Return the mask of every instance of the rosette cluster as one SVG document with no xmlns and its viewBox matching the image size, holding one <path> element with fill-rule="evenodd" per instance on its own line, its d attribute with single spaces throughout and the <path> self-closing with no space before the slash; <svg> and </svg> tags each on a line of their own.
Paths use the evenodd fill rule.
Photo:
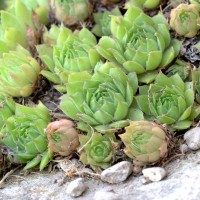
<svg viewBox="0 0 200 200">
<path fill-rule="evenodd" d="M 120 64 L 127 72 L 136 72 L 138 76 L 140 82 L 147 83 L 152 82 L 155 78 L 157 74 L 157 69 L 167 67 L 176 57 L 179 53 L 181 42 L 175 39 L 171 39 L 166 20 L 162 14 L 159 14 L 151 18 L 145 14 L 144 14 L 142 10 L 136 7 L 130 7 L 127 11 L 124 16 L 112 16 L 111 23 L 111 27 L 112 37 L 105 36 L 101 38 L 96 48 L 99 53 L 106 59 L 113 62 Z"/>
<path fill-rule="evenodd" d="M 148 86 L 141 86 L 140 91 L 140 95 L 136 97 L 138 105 L 143 112 L 147 115 L 152 115 L 159 123 L 163 124 L 167 124 L 171 130 L 181 130 L 189 128 L 192 124 L 193 120 L 200 114 L 199 106 L 195 110 L 195 102 L 194 93 L 193 82 L 184 82 L 178 74 L 168 77 L 162 73 L 159 73 L 155 80 L 155 83 Z"/>
<path fill-rule="evenodd" d="M 70 73 L 75 72 L 87 71 L 91 73 L 94 69 L 95 65 L 102 59 L 94 47 L 97 43 L 95 36 L 91 33 L 88 29 L 84 28 L 79 31 L 73 32 L 69 29 L 62 26 L 60 28 L 53 26 L 48 33 L 44 34 L 44 39 L 50 44 L 45 44 L 38 46 L 39 54 L 43 62 L 48 69 L 49 70 L 44 70 L 40 73 L 45 77 L 56 84 L 55 88 L 62 92 L 66 92 L 66 86 L 65 86 L 68 81 L 68 77 Z M 51 46 L 54 42 L 56 45 Z"/>
<path fill-rule="evenodd" d="M 61 99 L 60 107 L 63 112 L 72 119 L 86 123 L 100 131 L 111 128 L 113 123 L 123 120 L 125 120 L 129 112 L 133 99 L 138 87 L 136 74 L 133 72 L 126 75 L 120 67 L 113 63 L 106 63 L 104 64 L 100 64 L 93 75 L 87 72 L 83 72 L 78 74 L 70 74 L 68 79 L 67 90 L 67 94 L 62 96 Z"/>
</svg>

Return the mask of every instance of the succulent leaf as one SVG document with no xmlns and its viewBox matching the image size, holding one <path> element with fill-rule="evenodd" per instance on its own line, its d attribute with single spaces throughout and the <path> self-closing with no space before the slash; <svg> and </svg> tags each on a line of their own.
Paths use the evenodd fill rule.
<svg viewBox="0 0 200 200">
<path fill-rule="evenodd" d="M 34 11 L 38 17 L 41 24 L 48 25 L 50 21 L 49 20 L 49 1 L 47 0 L 22 0 L 23 2 L 30 11 Z"/>
<path fill-rule="evenodd" d="M 160 3 L 160 0 L 130 0 L 125 4 L 125 8 L 127 9 L 132 6 L 136 6 L 143 9 L 153 9 L 157 7 Z"/>
<path fill-rule="evenodd" d="M 192 71 L 192 80 L 194 84 L 195 92 L 195 97 L 197 102 L 200 103 L 200 71 L 198 70 L 194 70 L 196 71 Z"/>
</svg>

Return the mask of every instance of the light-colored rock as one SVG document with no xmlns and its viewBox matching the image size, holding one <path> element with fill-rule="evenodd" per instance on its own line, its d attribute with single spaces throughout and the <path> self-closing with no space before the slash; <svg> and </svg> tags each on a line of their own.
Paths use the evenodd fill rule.
<svg viewBox="0 0 200 200">
<path fill-rule="evenodd" d="M 147 180 L 149 180 L 153 182 L 156 182 L 162 180 L 167 174 L 165 169 L 161 167 L 150 167 L 152 168 L 147 168 L 142 170 L 143 175 L 145 180 L 149 181 Z"/>
<path fill-rule="evenodd" d="M 200 127 L 195 127 L 197 128 L 193 128 L 189 130 L 184 134 L 184 138 L 186 142 L 186 143 L 191 150 L 198 150 L 200 147 Z"/>
<path fill-rule="evenodd" d="M 102 191 L 104 190 L 100 191 L 102 190 L 98 191 L 94 194 L 93 200 L 122 200 L 122 197 L 121 197 L 111 190 L 112 191 Z"/>
<path fill-rule="evenodd" d="M 113 184 L 118 183 L 125 181 L 128 177 L 133 171 L 133 167 L 132 163 L 131 163 L 127 161 L 124 161 L 120 162 L 103 171 L 101 174 L 101 180 L 102 180 L 109 183 Z"/>
<path fill-rule="evenodd" d="M 109 191 L 114 191 L 121 199 L 119 200 L 190 200 L 199 200 L 200 194 L 199 180 L 200 174 L 200 150 L 199 150 L 180 157 L 178 162 L 174 160 L 166 165 L 165 168 L 168 173 L 166 178 L 162 181 L 158 182 L 151 182 L 151 184 L 143 185 L 142 180 L 143 176 L 135 176 L 131 175 L 128 180 L 118 184 L 109 184 L 100 180 L 97 178 L 85 178 L 84 181 L 88 188 L 81 197 L 78 197 L 77 200 L 93 200 L 95 192 L 100 190 Z M 6 182 L 5 188 L 0 190 L 0 200 L 72 200 L 76 199 L 66 194 L 67 183 L 61 186 L 57 183 L 55 181 L 63 178 L 65 174 L 63 171 L 53 171 L 50 173 L 46 170 L 41 172 L 31 173 L 23 177 L 18 171 L 14 174 L 18 176 L 10 176 Z M 66 182 L 69 182 L 68 177 Z"/>
<path fill-rule="evenodd" d="M 75 180 L 71 182 L 70 182 L 67 188 L 67 194 L 68 194 L 73 197 L 77 197 L 81 195 L 82 195 L 82 194 L 86 189 L 87 188 L 82 178 L 79 178 Z"/>
</svg>

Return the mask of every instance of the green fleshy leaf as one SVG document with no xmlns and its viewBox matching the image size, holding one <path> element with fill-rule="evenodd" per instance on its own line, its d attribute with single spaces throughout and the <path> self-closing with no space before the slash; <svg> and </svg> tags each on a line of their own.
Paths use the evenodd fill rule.
<svg viewBox="0 0 200 200">
<path fill-rule="evenodd" d="M 151 113 L 148 103 L 148 96 L 146 95 L 138 95 L 140 96 L 136 96 L 135 98 L 139 107 L 145 114 L 150 115 L 151 115 Z"/>
<path fill-rule="evenodd" d="M 143 74 L 138 75 L 138 78 L 139 82 L 148 84 L 152 82 L 153 82 L 158 74 L 158 72 L 156 71 L 149 71 L 151 72 L 147 72 Z"/>
<path fill-rule="evenodd" d="M 187 119 L 191 114 L 191 108 L 192 110 L 191 106 L 187 108 L 184 112 L 179 119 L 179 121 L 182 121 Z"/>
<path fill-rule="evenodd" d="M 49 150 L 45 152 L 42 156 L 42 158 L 40 164 L 40 171 L 44 169 L 51 160 L 53 157 L 53 150 L 52 152 L 49 148 Z"/>
<path fill-rule="evenodd" d="M 172 127 L 173 128 L 177 130 L 184 130 L 188 128 L 192 125 L 192 121 L 186 120 L 182 121 L 180 121 L 174 124 Z"/>
<path fill-rule="evenodd" d="M 125 69 L 129 72 L 136 72 L 136 74 L 141 74 L 145 72 L 145 70 L 143 66 L 138 63 L 137 63 L 133 61 L 128 61 L 123 64 L 123 65 Z"/>
<path fill-rule="evenodd" d="M 130 108 L 128 114 L 126 118 L 132 121 L 139 121 L 144 120 L 144 115 L 142 111 L 138 109 L 132 108 Z"/>
<path fill-rule="evenodd" d="M 149 53 L 147 63 L 146 70 L 148 70 L 148 71 L 156 69 L 159 65 L 161 61 L 162 57 L 162 52 L 160 51 L 153 51 Z"/>
<path fill-rule="evenodd" d="M 41 156 L 38 156 L 34 158 L 34 159 L 27 163 L 25 167 L 24 166 L 24 170 L 27 170 L 32 168 L 38 165 L 40 162 L 42 158 Z"/>
<path fill-rule="evenodd" d="M 157 118 L 160 123 L 164 124 L 168 124 L 168 125 L 172 124 L 176 122 L 176 120 L 167 116 L 158 116 Z"/>
</svg>

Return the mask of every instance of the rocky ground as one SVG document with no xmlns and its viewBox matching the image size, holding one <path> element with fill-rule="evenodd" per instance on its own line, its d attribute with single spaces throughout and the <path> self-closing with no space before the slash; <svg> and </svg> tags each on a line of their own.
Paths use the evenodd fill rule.
<svg viewBox="0 0 200 200">
<path fill-rule="evenodd" d="M 144 184 L 142 183 L 143 177 L 142 175 L 137 177 L 130 175 L 128 179 L 122 183 L 114 184 L 105 183 L 98 179 L 90 178 L 84 178 L 84 183 L 87 188 L 85 192 L 81 196 L 76 198 L 78 200 L 130 200 L 139 200 L 143 199 L 148 200 L 186 200 L 198 200 L 200 195 L 199 179 L 200 175 L 200 150 L 195 152 L 191 152 L 186 155 L 182 156 L 168 164 L 165 168 L 167 172 L 167 177 L 161 181 Z M 68 179 L 66 183 L 60 186 L 57 182 L 59 180 L 64 176 L 64 172 L 59 171 L 48 174 L 50 173 L 45 172 L 41 173 L 35 173 L 25 176 L 11 176 L 8 180 L 4 188 L 0 190 L 0 200 L 36 200 L 34 199 L 43 200 L 70 200 L 74 199 L 67 194 L 67 188 L 69 184 L 74 178 Z"/>
</svg>

